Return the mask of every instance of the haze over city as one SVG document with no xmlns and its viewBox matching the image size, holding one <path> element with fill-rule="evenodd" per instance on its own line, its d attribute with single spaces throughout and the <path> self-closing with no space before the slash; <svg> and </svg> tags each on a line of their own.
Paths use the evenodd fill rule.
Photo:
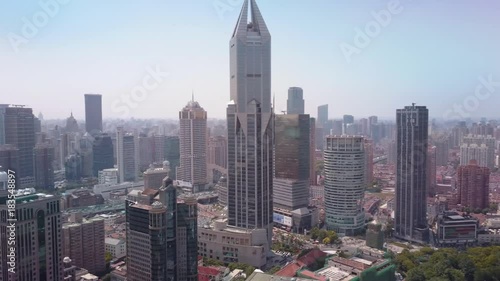
<svg viewBox="0 0 500 281">
<path fill-rule="evenodd" d="M 8 1 L 0 5 L 0 89 L 4 103 L 25 104 L 49 119 L 68 117 L 71 111 L 78 120 L 84 119 L 83 93 L 95 93 L 103 95 L 103 118 L 176 118 L 178 109 L 191 99 L 192 92 L 211 118 L 224 118 L 226 105 L 229 100 L 228 38 L 232 32 L 243 0 L 192 0 L 188 1 L 68 1 L 42 25 L 36 25 L 33 37 L 24 36 L 26 20 L 34 25 L 33 17 L 44 8 L 36 1 Z M 455 104 L 462 105 L 480 83 L 479 77 L 492 81 L 496 91 L 478 104 L 472 103 L 466 117 L 498 117 L 496 104 L 500 101 L 500 61 L 498 29 L 500 9 L 498 1 L 450 1 L 425 0 L 417 1 L 320 1 L 276 0 L 261 1 L 260 5 L 273 36 L 272 73 L 272 92 L 276 97 L 276 112 L 286 109 L 287 88 L 296 86 L 304 88 L 305 111 L 314 116 L 318 105 L 330 103 L 330 117 L 337 118 L 347 113 L 357 116 L 377 115 L 381 118 L 394 118 L 394 110 L 412 102 L 427 105 L 431 117 L 439 118 Z M 380 30 L 374 29 L 367 45 L 350 55 L 345 54 L 346 43 L 356 48 L 355 39 L 357 27 L 363 31 L 375 19 L 373 14 L 389 10 L 388 5 L 393 5 L 390 19 L 381 20 Z M 138 101 L 126 102 L 134 88 L 143 84 L 143 79 L 152 72 L 162 72 L 153 87 Z"/>
</svg>

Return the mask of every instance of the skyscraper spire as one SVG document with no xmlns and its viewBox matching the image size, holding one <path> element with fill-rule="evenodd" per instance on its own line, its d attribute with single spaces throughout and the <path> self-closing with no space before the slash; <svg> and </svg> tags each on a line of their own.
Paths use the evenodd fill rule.
<svg viewBox="0 0 500 281">
<path fill-rule="evenodd" d="M 192 90 L 192 102 L 194 102 L 194 90 Z"/>
<path fill-rule="evenodd" d="M 262 15 L 257 5 L 255 0 L 249 0 L 245 0 L 238 20 L 232 36 L 233 37 L 238 35 L 242 36 L 246 36 L 247 31 L 258 32 L 260 36 L 267 37 L 271 37 Z M 250 1 L 251 24 L 250 26 L 248 20 L 249 16 L 248 14 L 249 12 L 249 1 Z"/>
</svg>

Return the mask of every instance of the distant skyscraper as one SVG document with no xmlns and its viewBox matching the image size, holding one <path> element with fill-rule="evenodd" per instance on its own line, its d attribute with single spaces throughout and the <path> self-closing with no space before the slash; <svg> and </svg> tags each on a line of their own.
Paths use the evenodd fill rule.
<svg viewBox="0 0 500 281">
<path fill-rule="evenodd" d="M 6 171 L 10 169 L 14 171 L 18 171 L 19 169 L 19 149 L 18 149 L 13 145 L 0 145 L 0 170 Z"/>
<path fill-rule="evenodd" d="M 34 159 L 35 181 L 35 188 L 40 189 L 53 190 L 54 186 L 54 151 L 54 147 L 47 144 L 37 144 L 34 149 Z"/>
<path fill-rule="evenodd" d="M 144 135 L 140 135 L 138 139 L 139 143 L 139 169 L 142 171 L 146 170 L 154 161 L 154 142 L 153 137 L 149 137 Z"/>
<path fill-rule="evenodd" d="M 427 190 L 426 186 L 427 180 L 427 166 L 428 132 L 428 109 L 424 106 L 418 106 L 414 105 L 397 110 L 397 138 L 396 142 L 397 148 L 396 199 L 395 222 L 395 236 L 402 239 L 420 242 L 426 242 L 428 239 L 428 226 L 426 217 L 427 209 Z"/>
<path fill-rule="evenodd" d="M 471 208 L 472 210 L 489 208 L 489 184 L 490 172 L 489 168 L 478 166 L 476 160 L 471 160 L 468 165 L 459 166 L 457 173 L 458 203 L 465 207 Z"/>
<path fill-rule="evenodd" d="M 16 171 L 18 180 L 22 187 L 32 187 L 34 183 L 33 153 L 33 149 L 35 145 L 35 140 L 34 117 L 31 108 L 27 108 L 22 106 L 5 107 L 5 115 L 4 119 L 5 129 L 5 143 L 15 145 L 19 150 L 19 170 Z"/>
<path fill-rule="evenodd" d="M 102 170 L 114 167 L 114 151 L 113 144 L 111 138 L 108 134 L 101 134 L 96 136 L 93 145 L 93 173 L 94 177 L 98 177 L 98 172 Z"/>
<path fill-rule="evenodd" d="M 266 229 L 268 242 L 265 246 L 266 251 L 270 250 L 273 222 L 273 173 L 274 115 L 271 100 L 271 36 L 255 1 L 256 0 L 245 0 L 235 29 L 230 42 L 230 101 L 227 108 L 228 152 L 228 225 L 251 230 Z M 249 1 L 251 5 L 251 23 L 248 23 L 249 17 Z"/>
<path fill-rule="evenodd" d="M 343 121 L 341 120 L 330 120 L 326 123 L 330 123 L 331 122 L 330 130 L 325 134 L 327 135 L 339 135 L 339 136 L 343 134 Z"/>
<path fill-rule="evenodd" d="M 361 118 L 359 121 L 358 131 L 361 135 L 366 136 L 368 136 L 369 128 L 369 120 L 365 118 Z"/>
<path fill-rule="evenodd" d="M 70 116 L 70 117 L 67 118 L 66 122 L 65 131 L 67 132 L 71 132 L 75 133 L 79 132 L 79 127 L 78 123 L 75 118 L 74 119 L 72 112 Z"/>
<path fill-rule="evenodd" d="M 442 138 L 435 141 L 436 151 L 436 165 L 439 166 L 445 166 L 448 164 L 449 152 L 449 143 L 448 139 L 444 138 Z"/>
<path fill-rule="evenodd" d="M 371 186 L 373 182 L 373 166 L 374 150 L 374 146 L 373 141 L 369 139 L 365 139 L 364 141 L 365 157 L 365 179 L 366 187 Z"/>
<path fill-rule="evenodd" d="M 136 147 L 134 135 L 125 133 L 122 127 L 118 127 L 116 135 L 116 142 L 117 146 L 116 150 L 117 154 L 117 164 L 119 172 L 119 182 L 121 183 L 127 181 L 133 182 L 137 179 L 138 167 L 138 160 L 135 156 L 136 150 L 135 152 Z"/>
<path fill-rule="evenodd" d="M 365 215 L 362 207 L 365 188 L 365 156 L 364 139 L 361 137 L 345 136 L 328 136 L 326 139 L 326 145 L 324 153 L 325 185 L 325 202 L 326 222 L 327 228 L 346 235 L 353 235 L 363 230 L 365 226 Z"/>
<path fill-rule="evenodd" d="M 368 135 L 373 138 L 372 133 L 372 125 L 377 124 L 378 122 L 378 117 L 376 116 L 372 116 L 368 117 Z"/>
<path fill-rule="evenodd" d="M 170 171 L 169 176 L 171 179 L 176 180 L 176 172 L 180 165 L 180 140 L 179 136 L 167 136 L 165 140 L 164 149 L 165 160 L 169 161 L 170 167 Z"/>
<path fill-rule="evenodd" d="M 290 87 L 288 91 L 287 110 L 287 114 L 304 114 L 304 105 L 303 92 L 302 88 L 298 87 Z"/>
<path fill-rule="evenodd" d="M 309 206 L 309 196 L 310 150 L 310 119 L 309 115 L 303 114 L 287 114 L 285 115 L 276 115 L 275 120 L 275 168 L 274 193 L 274 207 L 290 210 L 291 211 L 300 208 Z"/>
<path fill-rule="evenodd" d="M 86 131 L 92 135 L 102 132 L 102 96 L 98 94 L 85 94 L 85 119 Z"/>
<path fill-rule="evenodd" d="M 9 107 L 9 105 L 7 104 L 0 104 L 0 145 L 6 144 L 5 143 L 5 112 L 7 107 Z"/>
<path fill-rule="evenodd" d="M 63 260 L 61 230 L 61 216 L 60 197 L 38 193 L 32 194 L 18 194 L 16 198 L 15 211 L 17 221 L 15 223 L 15 248 L 12 244 L 7 235 L 7 228 L 12 222 L 7 222 L 6 213 L 11 212 L 6 203 L 7 197 L 0 198 L 0 212 L 5 217 L 0 220 L 0 247 L 2 250 L 0 257 L 0 280 L 63 280 Z M 9 262 L 8 249 L 12 249 L 12 246 L 15 250 L 15 274 L 9 274 L 7 262 Z"/>
<path fill-rule="evenodd" d="M 354 116 L 350 115 L 344 115 L 343 118 L 343 132 L 344 134 L 348 134 L 347 128 L 348 128 L 350 124 L 354 124 Z"/>
<path fill-rule="evenodd" d="M 437 151 L 436 146 L 428 146 L 427 161 L 427 196 L 432 197 L 436 195 L 436 178 L 437 168 L 436 161 Z"/>
<path fill-rule="evenodd" d="M 317 122 L 323 127 L 324 127 L 329 118 L 328 111 L 328 104 L 326 104 L 324 105 L 318 106 L 318 111 Z"/>
<path fill-rule="evenodd" d="M 179 113 L 180 128 L 179 132 L 180 148 L 180 166 L 177 172 L 177 179 L 191 183 L 193 187 L 193 192 L 195 192 L 203 190 L 208 182 L 207 175 L 207 113 L 193 98 Z"/>
</svg>

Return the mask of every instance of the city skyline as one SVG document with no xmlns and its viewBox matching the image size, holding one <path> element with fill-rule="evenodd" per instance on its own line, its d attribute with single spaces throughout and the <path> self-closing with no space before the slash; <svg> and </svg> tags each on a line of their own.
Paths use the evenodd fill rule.
<svg viewBox="0 0 500 281">
<path fill-rule="evenodd" d="M 346 3 L 319 1 L 314 5 L 304 1 L 280 1 L 259 2 L 275 32 L 273 64 L 272 91 L 276 98 L 278 112 L 286 108 L 287 88 L 296 86 L 304 89 L 305 112 L 315 117 L 316 107 L 326 103 L 330 104 L 330 118 L 347 114 L 360 116 L 368 114 L 393 118 L 395 109 L 412 102 L 428 106 L 431 118 L 440 117 L 450 109 L 449 117 L 497 117 L 494 105 L 500 98 L 493 94 L 499 91 L 500 72 L 498 51 L 500 42 L 493 37 L 500 5 L 492 1 L 490 5 L 478 5 L 464 1 L 390 1 Z M 0 83 L 0 91 L 8 93 L 4 103 L 25 104 L 49 119 L 68 117 L 71 111 L 79 121 L 85 117 L 81 96 L 87 92 L 103 95 L 103 118 L 175 118 L 175 112 L 162 113 L 159 104 L 167 103 L 179 109 L 194 89 L 196 98 L 212 117 L 223 118 L 226 99 L 229 92 L 227 42 L 232 30 L 231 24 L 237 17 L 242 1 L 192 1 L 187 3 L 165 2 L 137 3 L 122 1 L 115 12 L 116 3 L 100 4 L 97 10 L 95 2 L 61 4 L 45 26 L 38 28 L 32 38 L 19 44 L 17 54 L 11 43 L 15 35 L 23 36 L 23 16 L 30 22 L 37 12 L 44 11 L 37 2 L 19 4 L 11 1 L 0 12 L 0 50 L 3 62 L 0 68 L 7 75 L 4 83 Z M 388 10 L 388 4 L 399 3 L 387 24 L 357 53 L 346 59 L 345 44 L 353 46 L 357 28 L 362 29 L 374 20 L 374 13 Z M 122 96 L 129 99 L 133 89 L 145 87 L 144 80 L 148 80 L 149 90 L 138 100 L 131 100 L 125 108 Z M 486 81 L 490 81 L 478 98 L 474 91 Z M 358 96 L 367 106 L 352 102 L 351 96 Z M 461 20 L 457 21 L 442 14 L 460 14 Z M 331 33 L 316 32 L 326 25 L 331 27 Z M 294 44 L 298 40 L 306 40 L 311 44 Z M 93 13 L 93 22 L 88 21 L 88 13 Z M 35 94 L 47 98 L 33 100 Z M 187 22 L 183 14 L 193 15 Z M 198 52 L 201 45 L 205 52 Z"/>
</svg>

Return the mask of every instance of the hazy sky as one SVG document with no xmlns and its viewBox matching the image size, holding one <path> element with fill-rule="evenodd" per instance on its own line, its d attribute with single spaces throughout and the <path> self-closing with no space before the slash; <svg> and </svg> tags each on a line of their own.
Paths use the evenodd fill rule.
<svg viewBox="0 0 500 281">
<path fill-rule="evenodd" d="M 21 1 L 0 1 L 0 103 L 25 104 L 49 118 L 68 117 L 71 110 L 77 119 L 84 119 L 84 93 L 98 93 L 103 95 L 103 118 L 124 117 L 146 118 L 153 117 L 175 118 L 180 110 L 191 98 L 192 92 L 211 117 L 223 118 L 229 98 L 229 42 L 243 0 L 106 0 L 58 0 L 69 3 L 53 5 L 57 0 Z M 303 87 L 307 112 L 316 117 L 317 105 L 329 103 L 330 118 L 351 114 L 358 118 L 373 115 L 393 117 L 396 109 L 414 102 L 429 107 L 431 116 L 440 117 L 446 112 L 467 117 L 500 117 L 500 0 L 257 0 L 272 37 L 272 87 L 279 111 L 286 108 L 287 89 L 292 86 Z M 354 42 L 358 29 L 364 31 L 368 24 L 370 43 Z M 391 19 L 381 16 L 375 24 L 373 12 L 383 11 L 381 15 L 390 14 Z M 40 3 L 48 3 L 49 17 Z M 492 81 L 485 87 L 478 77 Z M 344 54 L 347 49 L 353 52 L 349 57 Z"/>
</svg>

